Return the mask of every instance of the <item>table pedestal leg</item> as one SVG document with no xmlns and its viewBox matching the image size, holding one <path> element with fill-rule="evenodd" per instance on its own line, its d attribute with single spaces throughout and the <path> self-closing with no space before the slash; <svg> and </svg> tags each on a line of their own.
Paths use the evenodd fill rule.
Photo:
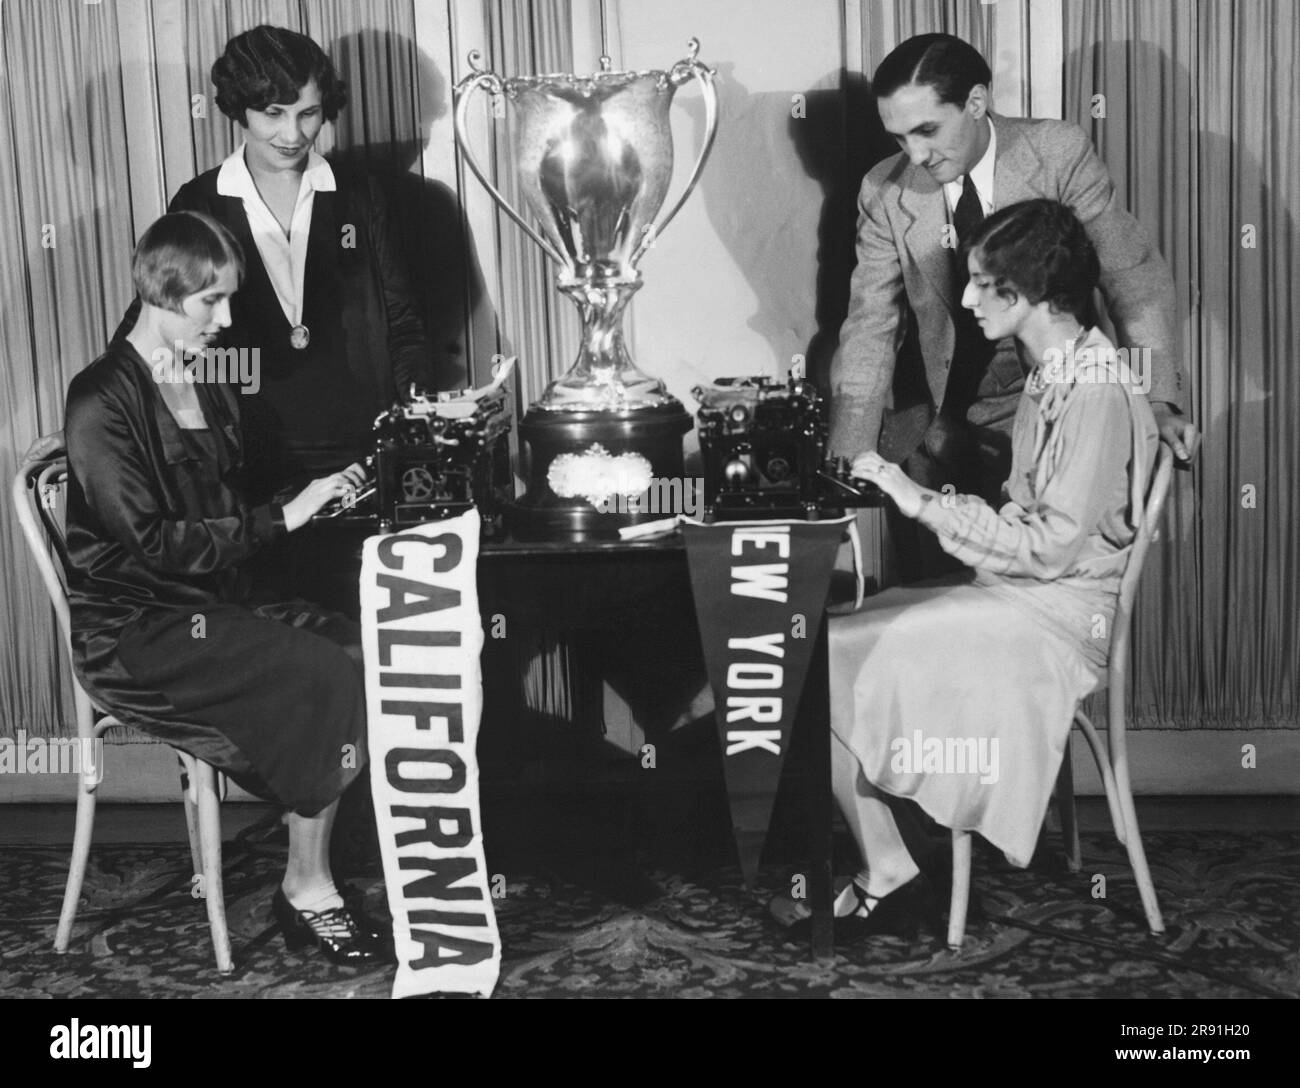
<svg viewBox="0 0 1300 1088">
<path fill-rule="evenodd" d="M 829 691 L 827 625 L 824 617 L 820 625 L 801 700 L 800 719 L 804 732 L 803 742 L 806 746 L 807 770 L 806 792 L 808 803 L 809 906 L 812 913 L 812 952 L 815 960 L 828 961 L 834 957 L 832 904 L 833 900 L 832 851 L 833 845 L 833 807 L 829 734 Z"/>
</svg>

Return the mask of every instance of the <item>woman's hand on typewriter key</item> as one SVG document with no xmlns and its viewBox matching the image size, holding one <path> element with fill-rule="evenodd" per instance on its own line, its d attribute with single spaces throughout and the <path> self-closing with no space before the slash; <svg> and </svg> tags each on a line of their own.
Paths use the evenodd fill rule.
<svg viewBox="0 0 1300 1088">
<path fill-rule="evenodd" d="M 897 464 L 886 462 L 876 451 L 868 451 L 855 458 L 852 465 L 851 474 L 854 478 L 861 479 L 873 484 L 893 499 L 900 513 L 913 519 L 919 516 L 928 491 L 910 479 Z"/>
<path fill-rule="evenodd" d="M 335 500 L 347 501 L 349 495 L 354 495 L 366 480 L 365 470 L 360 463 L 355 463 L 340 472 L 311 481 L 300 493 L 287 503 L 283 507 L 286 530 L 291 532 L 305 524 L 328 503 Z"/>
</svg>

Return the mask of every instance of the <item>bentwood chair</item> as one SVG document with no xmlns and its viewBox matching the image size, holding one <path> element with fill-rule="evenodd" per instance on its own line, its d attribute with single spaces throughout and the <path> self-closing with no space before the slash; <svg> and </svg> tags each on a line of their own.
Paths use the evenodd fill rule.
<svg viewBox="0 0 1300 1088">
<path fill-rule="evenodd" d="M 1102 745 L 1096 728 L 1080 707 L 1075 710 L 1074 724 L 1080 727 L 1097 762 L 1117 838 L 1126 848 L 1151 934 L 1164 933 L 1164 925 L 1139 832 L 1130 781 L 1125 716 L 1132 611 L 1143 566 L 1151 542 L 1158 538 L 1158 528 L 1171 480 L 1173 457 L 1170 447 L 1162 442 L 1142 517 L 1121 581 L 1119 599 L 1113 624 L 1108 670 L 1103 672 L 1093 693 L 1106 692 L 1108 751 Z M 947 945 L 955 951 L 963 943 L 970 888 L 972 845 L 970 831 L 952 830 L 953 868 Z M 1057 782 L 1057 801 L 1069 870 L 1077 872 L 1082 868 L 1070 752 L 1068 741 Z"/>
<path fill-rule="evenodd" d="M 41 457 L 25 460 L 13 480 L 12 495 L 17 516 L 55 612 L 70 661 L 70 619 L 67 595 L 67 554 L 62 515 L 67 476 L 66 452 L 60 447 L 52 447 Z M 195 875 L 193 885 L 195 895 L 205 899 L 218 970 L 223 975 L 234 971 L 223 898 L 218 776 L 211 766 L 175 748 L 181 763 L 187 826 Z M 75 829 L 71 863 L 55 940 L 55 950 L 63 954 L 67 950 L 82 888 L 92 838 L 97 788 L 104 771 L 97 758 L 89 768 L 83 764 L 78 787 Z M 109 729 L 126 727 L 106 710 L 93 703 L 74 675 L 73 687 L 78 735 L 83 751 L 95 751 L 96 744 Z"/>
</svg>

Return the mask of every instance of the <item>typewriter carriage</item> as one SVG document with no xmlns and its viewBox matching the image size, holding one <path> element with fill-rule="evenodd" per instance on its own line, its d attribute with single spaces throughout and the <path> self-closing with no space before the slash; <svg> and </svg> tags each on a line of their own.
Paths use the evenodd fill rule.
<svg viewBox="0 0 1300 1088">
<path fill-rule="evenodd" d="M 700 405 L 697 416 L 704 477 L 704 521 L 774 518 L 817 519 L 842 516 L 846 507 L 877 505 L 881 496 L 875 487 L 862 487 L 850 482 L 847 463 L 827 461 L 828 426 L 824 401 L 813 382 L 793 377 L 784 382 L 765 376 L 720 378 L 707 386 L 697 386 L 693 392 Z"/>
<path fill-rule="evenodd" d="M 481 515 L 485 538 L 502 536 L 505 509 L 515 498 L 509 443 L 511 416 L 507 392 L 500 388 L 475 399 L 414 394 L 406 404 L 395 404 L 376 419 L 373 426 L 374 452 L 366 461 L 371 483 L 352 504 L 332 503 L 317 518 L 341 524 L 366 524 L 383 533 L 454 516 L 476 507 Z"/>
</svg>

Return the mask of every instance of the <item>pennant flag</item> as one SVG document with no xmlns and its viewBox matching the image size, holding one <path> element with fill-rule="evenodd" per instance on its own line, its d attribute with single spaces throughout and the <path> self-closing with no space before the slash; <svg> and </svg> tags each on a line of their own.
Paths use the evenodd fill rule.
<svg viewBox="0 0 1300 1088">
<path fill-rule="evenodd" d="M 398 962 L 393 998 L 436 992 L 490 995 L 499 976 L 501 952 L 482 843 L 476 744 L 482 706 L 480 655 L 484 643 L 475 581 L 481 521 L 476 509 L 457 517 L 366 540 L 363 553 L 361 603 L 368 714 L 368 745 L 373 798 Z"/>
<path fill-rule="evenodd" d="M 765 521 L 682 524 L 702 644 L 713 690 L 734 834 L 746 883 L 751 884 L 756 874 L 807 670 L 823 617 L 833 564 L 850 516 L 829 521 Z"/>
</svg>

